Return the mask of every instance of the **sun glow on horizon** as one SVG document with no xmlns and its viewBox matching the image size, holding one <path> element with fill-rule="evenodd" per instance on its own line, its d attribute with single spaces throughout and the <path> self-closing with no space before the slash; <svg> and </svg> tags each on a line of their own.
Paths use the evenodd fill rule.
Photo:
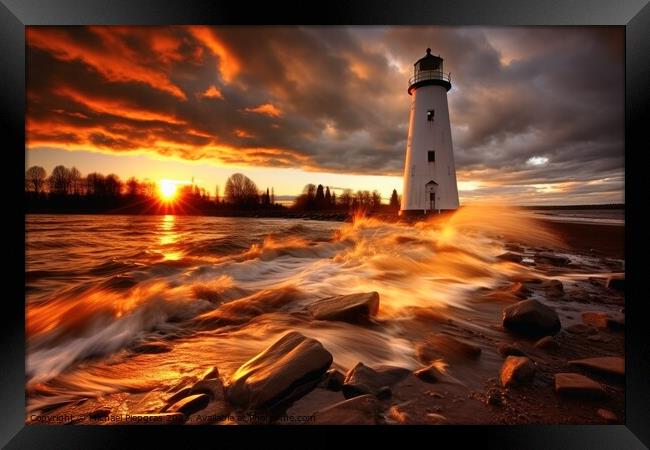
<svg viewBox="0 0 650 450">
<path fill-rule="evenodd" d="M 163 179 L 159 181 L 159 193 L 161 198 L 165 201 L 172 201 L 176 197 L 177 193 L 177 188 L 178 182 L 174 180 Z"/>
</svg>

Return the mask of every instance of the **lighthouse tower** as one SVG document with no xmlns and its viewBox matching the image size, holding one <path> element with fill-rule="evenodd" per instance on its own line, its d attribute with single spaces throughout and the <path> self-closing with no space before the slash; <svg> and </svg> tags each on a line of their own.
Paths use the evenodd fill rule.
<svg viewBox="0 0 650 450">
<path fill-rule="evenodd" d="M 414 64 L 414 75 L 409 81 L 408 93 L 411 97 L 411 103 L 409 125 L 403 181 L 403 191 L 400 215 L 425 214 L 457 209 L 459 205 L 447 96 L 447 92 L 451 89 L 450 74 L 443 73 L 443 59 L 431 54 L 431 49 L 427 48 L 426 55 Z"/>
</svg>

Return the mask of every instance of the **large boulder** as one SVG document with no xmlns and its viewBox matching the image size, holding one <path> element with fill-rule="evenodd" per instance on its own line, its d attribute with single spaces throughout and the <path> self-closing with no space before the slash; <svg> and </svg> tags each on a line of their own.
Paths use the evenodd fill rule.
<svg viewBox="0 0 650 450">
<path fill-rule="evenodd" d="M 532 337 L 538 337 L 557 333 L 561 328 L 560 320 L 556 312 L 552 309 L 535 300 L 524 300 L 505 308 L 503 312 L 503 327 L 520 334 Z"/>
<path fill-rule="evenodd" d="M 591 379 L 585 376 L 573 373 L 559 373 L 555 375 L 555 389 L 558 394 L 571 396 L 592 397 L 602 397 L 605 393 L 603 387 L 598 383 Z"/>
<path fill-rule="evenodd" d="M 332 355 L 316 340 L 307 337 L 297 332 L 289 332 L 265 350 L 241 366 L 232 377 L 227 390 L 227 399 L 234 405 L 254 410 L 269 408 L 281 403 L 290 401 L 308 392 L 319 382 L 322 376 L 329 368 L 333 360 Z"/>
<path fill-rule="evenodd" d="M 306 422 L 306 424 L 315 425 L 374 425 L 379 423 L 380 417 L 380 406 L 377 398 L 371 395 L 362 395 L 338 403 L 316 412 L 313 420 Z"/>
<path fill-rule="evenodd" d="M 412 372 L 408 369 L 392 366 L 381 366 L 374 369 L 364 365 L 360 361 L 356 366 L 351 369 L 346 375 L 342 388 L 342 392 L 346 398 L 350 398 L 367 394 L 378 395 L 380 396 L 388 391 L 389 387 L 403 379 Z"/>
<path fill-rule="evenodd" d="M 591 358 L 569 361 L 568 364 L 572 366 L 584 368 L 584 369 L 599 373 L 621 377 L 625 377 L 625 360 L 621 357 L 594 357 L 596 358 Z"/>
<path fill-rule="evenodd" d="M 428 337 L 424 342 L 419 343 L 416 347 L 416 356 L 423 363 L 428 364 L 437 359 L 444 358 L 449 360 L 466 359 L 475 359 L 479 357 L 481 353 L 481 348 L 443 333 L 438 333 Z"/>
<path fill-rule="evenodd" d="M 529 358 L 524 356 L 508 356 L 503 363 L 500 373 L 501 384 L 506 387 L 516 384 L 520 384 L 532 380 L 536 371 L 535 363 Z"/>
<path fill-rule="evenodd" d="M 318 320 L 341 321 L 355 323 L 366 321 L 371 317 L 377 314 L 379 307 L 379 294 L 375 292 L 360 293 L 330 297 L 318 300 L 311 304 L 308 308 L 314 318 Z"/>
</svg>

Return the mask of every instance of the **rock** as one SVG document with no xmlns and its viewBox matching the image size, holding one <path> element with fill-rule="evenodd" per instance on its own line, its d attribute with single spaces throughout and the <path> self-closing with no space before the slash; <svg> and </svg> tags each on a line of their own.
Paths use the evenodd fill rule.
<svg viewBox="0 0 650 450">
<path fill-rule="evenodd" d="M 206 407 L 210 401 L 210 397 L 206 394 L 195 394 L 183 398 L 170 406 L 167 411 L 172 413 L 177 412 L 181 413 L 187 416 L 196 412 Z"/>
<path fill-rule="evenodd" d="M 166 400 L 167 405 L 169 406 L 175 403 L 181 399 L 186 397 L 190 395 L 191 391 L 191 387 L 184 387 L 176 392 L 172 395 Z"/>
<path fill-rule="evenodd" d="M 326 372 L 324 380 L 318 385 L 326 389 L 334 391 L 340 391 L 345 379 L 345 375 L 341 372 L 335 369 L 331 369 Z"/>
<path fill-rule="evenodd" d="M 618 291 L 623 292 L 625 291 L 625 277 L 611 277 L 607 279 L 607 285 L 606 283 L 607 288 Z"/>
<path fill-rule="evenodd" d="M 561 324 L 557 313 L 552 309 L 535 300 L 523 300 L 504 309 L 503 314 L 503 326 L 507 329 L 525 335 L 533 337 L 548 335 L 557 333 L 561 328 Z"/>
<path fill-rule="evenodd" d="M 134 414 L 127 415 L 125 422 L 120 422 L 120 425 L 158 425 L 181 424 L 185 423 L 185 415 L 179 412 L 174 413 L 156 413 Z"/>
<path fill-rule="evenodd" d="M 568 362 L 569 365 L 579 367 L 596 372 L 621 377 L 625 377 L 625 360 L 621 357 L 597 357 L 591 358 L 577 360 L 573 360 Z"/>
<path fill-rule="evenodd" d="M 131 350 L 136 353 L 143 353 L 155 354 L 168 352 L 172 350 L 172 348 L 170 345 L 160 342 L 148 342 L 150 343 L 145 343 L 135 346 Z"/>
<path fill-rule="evenodd" d="M 443 333 L 439 333 L 429 337 L 423 342 L 416 346 L 416 355 L 421 362 L 428 364 L 435 360 L 440 358 L 453 359 L 475 359 L 479 357 L 481 353 L 481 348 L 465 342 Z"/>
<path fill-rule="evenodd" d="M 377 314 L 379 307 L 379 294 L 376 292 L 362 293 L 330 297 L 318 300 L 311 304 L 308 309 L 316 320 L 342 321 L 346 322 L 357 323 L 365 321 Z"/>
<path fill-rule="evenodd" d="M 551 336 L 546 336 L 538 340 L 534 345 L 535 347 L 541 349 L 553 351 L 555 350 L 559 350 L 560 347 L 557 341 Z"/>
<path fill-rule="evenodd" d="M 504 357 L 511 356 L 527 356 L 527 354 L 517 346 L 510 344 L 506 343 L 502 343 L 498 348 L 498 352 Z"/>
<path fill-rule="evenodd" d="M 555 280 L 551 280 L 546 283 L 546 289 L 549 291 L 555 291 L 563 293 L 564 291 L 564 287 L 562 282 L 554 279 Z"/>
<path fill-rule="evenodd" d="M 332 363 L 333 359 L 331 354 L 316 340 L 308 338 L 297 332 L 289 332 L 269 347 L 240 367 L 232 377 L 230 384 L 227 390 L 227 398 L 234 405 L 255 409 L 271 407 L 281 402 L 290 401 L 304 394 L 313 388 Z"/>
<path fill-rule="evenodd" d="M 314 413 L 314 420 L 306 422 L 307 424 L 324 425 L 374 425 L 379 423 L 379 418 L 380 408 L 378 400 L 373 395 L 361 395 L 338 403 Z"/>
<path fill-rule="evenodd" d="M 537 260 L 544 263 L 556 266 L 565 266 L 569 264 L 570 260 L 566 257 L 547 252 L 541 252 L 536 255 Z"/>
<path fill-rule="evenodd" d="M 588 325 L 583 324 L 579 323 L 568 326 L 565 330 L 570 333 L 574 334 L 587 335 L 592 335 L 598 333 L 598 331 L 595 327 Z"/>
<path fill-rule="evenodd" d="M 596 411 L 597 415 L 609 423 L 615 423 L 619 421 L 618 418 L 612 411 L 605 409 L 600 408 Z"/>
<path fill-rule="evenodd" d="M 201 380 L 194 384 L 191 388 L 190 394 L 203 393 L 208 394 L 211 400 L 222 401 L 225 399 L 225 392 L 223 384 L 220 379 L 208 379 L 206 380 Z"/>
<path fill-rule="evenodd" d="M 501 384 L 505 387 L 515 384 L 520 384 L 529 381 L 533 378 L 536 371 L 536 365 L 530 358 L 521 356 L 508 356 L 502 365 L 500 375 Z"/>
<path fill-rule="evenodd" d="M 360 362 L 348 372 L 344 381 L 342 388 L 343 395 L 347 398 L 368 394 L 385 397 L 390 395 L 390 390 L 386 391 L 385 387 L 389 387 L 401 380 L 410 374 L 410 370 L 398 367 L 390 366 L 383 366 L 376 369 L 373 369 Z"/>
<path fill-rule="evenodd" d="M 488 390 L 486 398 L 486 404 L 491 405 L 497 406 L 501 406 L 505 403 L 504 402 L 503 396 L 500 390 L 495 388 L 492 388 Z"/>
<path fill-rule="evenodd" d="M 397 405 L 393 405 L 389 410 L 388 416 L 394 421 L 398 423 L 403 424 L 408 422 L 410 418 L 408 414 L 404 411 Z"/>
<path fill-rule="evenodd" d="M 413 373 L 417 378 L 425 382 L 430 383 L 436 383 L 444 380 L 448 377 L 439 370 L 436 366 L 432 364 L 430 366 L 417 370 Z"/>
<path fill-rule="evenodd" d="M 220 376 L 219 371 L 217 367 L 213 367 L 208 369 L 201 375 L 200 379 L 203 380 L 214 379 L 218 379 Z"/>
<path fill-rule="evenodd" d="M 112 409 L 103 407 L 89 413 L 89 418 L 92 419 L 98 419 L 106 417 L 110 415 Z"/>
<path fill-rule="evenodd" d="M 511 285 L 510 290 L 512 294 L 519 298 L 524 298 L 528 297 L 531 293 L 531 292 L 524 284 L 520 282 L 516 282 Z"/>
<path fill-rule="evenodd" d="M 589 311 L 581 313 L 582 320 L 585 324 L 593 326 L 597 328 L 608 328 L 608 323 L 609 317 L 607 313 L 598 311 Z"/>
<path fill-rule="evenodd" d="M 513 262 L 517 263 L 521 263 L 521 262 L 523 258 L 519 255 L 514 253 L 508 252 L 501 254 L 496 257 L 498 260 L 505 261 Z"/>
<path fill-rule="evenodd" d="M 555 389 L 558 394 L 572 396 L 598 397 L 604 396 L 605 392 L 600 384 L 585 376 L 573 373 L 559 373 L 555 375 Z"/>
</svg>

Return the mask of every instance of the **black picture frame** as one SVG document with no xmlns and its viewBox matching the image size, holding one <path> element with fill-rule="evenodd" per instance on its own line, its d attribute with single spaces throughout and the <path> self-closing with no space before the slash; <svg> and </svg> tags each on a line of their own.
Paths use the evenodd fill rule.
<svg viewBox="0 0 650 450">
<path fill-rule="evenodd" d="M 480 1 L 458 0 L 430 1 L 424 0 L 366 0 L 353 2 L 338 0 L 308 4 L 296 1 L 266 2 L 139 0 L 0 0 L 0 101 L 4 157 L 11 162 L 3 182 L 5 193 L 5 280 L 10 289 L 3 299 L 0 332 L 2 336 L 2 363 L 0 367 L 0 445 L 6 448 L 131 448 L 144 441 L 148 446 L 185 448 L 199 446 L 199 438 L 220 447 L 241 446 L 245 440 L 262 440 L 272 447 L 338 446 L 351 440 L 345 436 L 352 431 L 368 433 L 385 444 L 416 446 L 420 442 L 440 447 L 450 443 L 461 448 L 468 443 L 500 448 L 645 448 L 650 445 L 650 348 L 645 302 L 649 301 L 641 281 L 646 267 L 641 250 L 647 228 L 641 209 L 646 204 L 648 188 L 643 183 L 644 155 L 650 148 L 650 6 L 647 0 L 576 0 L 569 2 L 558 0 L 486 0 Z M 530 25 L 615 25 L 625 27 L 626 57 L 625 119 L 626 127 L 625 171 L 626 181 L 626 424 L 599 426 L 458 426 L 346 428 L 290 427 L 223 427 L 25 426 L 24 235 L 24 207 L 13 200 L 24 198 L 25 25 L 52 25 L 263 24 L 342 24 L 359 25 L 410 24 L 499 26 Z"/>
</svg>

